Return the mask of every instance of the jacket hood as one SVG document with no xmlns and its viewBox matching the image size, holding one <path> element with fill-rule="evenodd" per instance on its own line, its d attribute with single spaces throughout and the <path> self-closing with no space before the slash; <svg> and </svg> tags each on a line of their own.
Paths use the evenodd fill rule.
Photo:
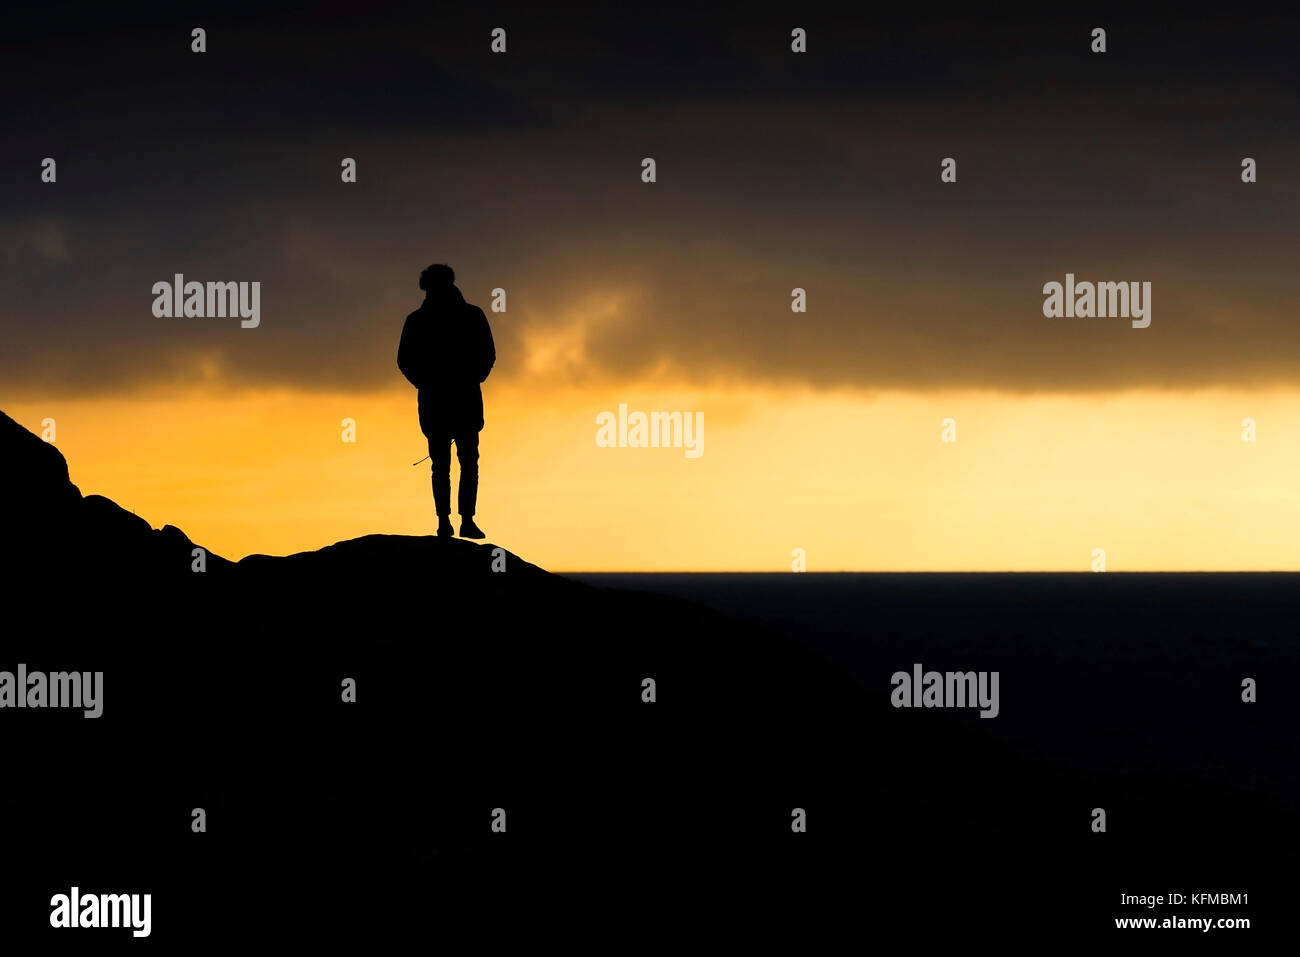
<svg viewBox="0 0 1300 957">
<path fill-rule="evenodd" d="M 456 303 L 464 303 L 465 300 L 459 288 L 453 284 L 437 290 L 426 290 L 426 301 L 439 304 Z"/>
</svg>

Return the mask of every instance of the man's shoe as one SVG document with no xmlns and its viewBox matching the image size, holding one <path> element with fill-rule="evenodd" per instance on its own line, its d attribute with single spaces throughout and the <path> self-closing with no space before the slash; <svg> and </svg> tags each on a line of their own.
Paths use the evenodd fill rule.
<svg viewBox="0 0 1300 957">
<path fill-rule="evenodd" d="M 448 516 L 440 516 L 437 532 L 437 537 L 452 537 L 454 534 L 454 528 Z"/>
<path fill-rule="evenodd" d="M 473 539 L 481 539 L 485 538 L 485 534 L 478 528 L 471 517 L 462 517 L 460 533 L 461 537 Z"/>
</svg>

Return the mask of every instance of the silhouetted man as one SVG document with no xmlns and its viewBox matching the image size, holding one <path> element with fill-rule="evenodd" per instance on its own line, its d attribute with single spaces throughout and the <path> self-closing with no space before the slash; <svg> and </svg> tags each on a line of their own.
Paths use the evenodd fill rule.
<svg viewBox="0 0 1300 957">
<path fill-rule="evenodd" d="M 422 271 L 418 285 L 427 294 L 421 307 L 407 317 L 401 336 L 397 360 L 399 369 L 418 390 L 419 424 L 426 437 L 432 465 L 432 489 L 439 522 L 437 535 L 450 536 L 454 533 L 450 520 L 450 445 L 454 441 L 460 468 L 458 500 L 462 537 L 480 539 L 485 535 L 473 522 L 478 486 L 478 434 L 484 425 L 481 385 L 495 364 L 494 341 L 485 315 L 479 307 L 467 303 L 454 283 L 454 271 L 447 265 L 435 264 Z"/>
</svg>

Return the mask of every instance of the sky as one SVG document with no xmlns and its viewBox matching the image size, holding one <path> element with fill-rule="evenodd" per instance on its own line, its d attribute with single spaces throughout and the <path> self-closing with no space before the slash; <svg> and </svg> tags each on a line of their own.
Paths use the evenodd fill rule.
<svg viewBox="0 0 1300 957">
<path fill-rule="evenodd" d="M 403 318 L 419 305 L 418 272 L 431 262 L 450 262 L 466 297 L 488 311 L 499 356 L 485 393 L 479 521 L 491 540 L 551 570 L 783 570 L 800 549 L 808 570 L 1084 570 L 1102 548 L 1111 570 L 1300 569 L 1300 502 L 1290 490 L 1300 448 L 1300 343 L 1292 294 L 1300 204 L 1297 22 L 1230 14 L 1208 21 L 1080 9 L 1023 19 L 925 11 L 885 16 L 855 6 L 580 8 L 322 4 L 80 10 L 49 4 L 21 12 L 0 45 L 0 75 L 14 105 L 0 149 L 1 408 L 35 431 L 50 417 L 76 482 L 227 556 L 298 551 L 373 532 L 428 534 L 435 523 L 413 392 L 394 365 Z M 179 273 L 200 281 L 260 281 L 261 323 L 154 316 L 152 286 Z M 1151 282 L 1151 323 L 1043 316 L 1043 286 L 1070 273 L 1080 281 Z M 597 445 L 597 416 L 620 408 L 701 414 L 704 453 Z M 790 51 L 792 28 L 807 30 L 807 53 Z M 207 53 L 190 52 L 195 26 L 207 30 Z M 357 160 L 357 182 L 340 181 L 342 158 Z M 506 53 L 490 52 L 492 28 L 506 29 Z M 42 158 L 57 160 L 57 182 L 41 182 Z M 1107 29 L 1107 52 L 1089 51 L 1096 26 Z M 1256 159 L 1257 182 L 1241 182 L 1242 158 Z M 956 182 L 940 182 L 943 158 L 956 159 Z M 792 289 L 805 289 L 807 312 L 791 312 Z M 656 160 L 656 182 L 642 182 L 643 158 Z M 492 290 L 505 289 L 505 311 L 491 312 Z"/>
</svg>

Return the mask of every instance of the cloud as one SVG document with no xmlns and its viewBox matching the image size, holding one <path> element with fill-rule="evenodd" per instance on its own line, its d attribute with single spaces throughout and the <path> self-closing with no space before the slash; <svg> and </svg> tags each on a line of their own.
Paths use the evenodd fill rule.
<svg viewBox="0 0 1300 957">
<path fill-rule="evenodd" d="M 56 262 L 66 259 L 67 249 L 65 226 L 61 221 L 54 219 L 37 219 L 28 222 L 0 223 L 0 259 L 13 268 L 21 267 L 32 257 L 39 261 Z"/>
<path fill-rule="evenodd" d="M 964 35 L 959 24 L 900 27 L 897 50 L 867 69 L 889 36 L 856 32 L 836 45 L 833 16 L 809 37 L 832 48 L 803 67 L 761 18 L 733 29 L 711 18 L 638 38 L 625 22 L 514 21 L 506 59 L 457 38 L 484 25 L 465 14 L 405 40 L 379 20 L 359 22 L 347 47 L 333 30 L 299 36 L 282 20 L 221 24 L 207 61 L 168 52 L 159 64 L 133 59 L 82 98 L 71 95 L 77 74 L 58 73 L 36 100 L 48 121 L 19 123 L 3 155 L 17 189 L 0 226 L 0 277 L 9 293 L 0 308 L 0 378 L 5 396 L 125 393 L 150 385 L 273 385 L 316 390 L 374 390 L 399 382 L 393 358 L 402 320 L 420 301 L 414 278 L 429 261 L 451 261 L 470 300 L 487 305 L 491 288 L 506 288 L 510 311 L 491 315 L 501 357 L 493 376 L 535 388 L 646 379 L 868 389 L 986 388 L 1007 391 L 1084 391 L 1294 382 L 1300 370 L 1290 277 L 1300 173 L 1288 166 L 1299 136 L 1293 76 L 1266 74 L 1240 51 L 1265 42 L 1262 28 L 1195 49 L 1220 75 L 1175 68 L 1189 37 L 1144 26 L 1123 35 L 1156 46 L 1106 62 L 1050 54 L 1071 41 L 1060 23 Z M 1153 325 L 1141 331 L 1121 321 L 1044 319 L 1041 287 L 1069 272 L 1083 279 L 1152 282 Z M 178 272 L 195 279 L 262 282 L 262 325 L 152 317 L 150 287 Z M 987 44 L 1033 38 L 1012 62 L 988 56 Z M 49 151 L 59 156 L 59 183 L 40 184 L 36 162 Z M 1259 159 L 1260 182 L 1239 182 L 1241 155 Z M 958 159 L 958 183 L 939 183 L 939 159 Z M 358 159 L 358 183 L 339 182 L 341 157 Z M 656 157 L 659 182 L 640 182 L 641 157 Z M 790 312 L 790 290 L 807 289 L 808 313 Z"/>
</svg>

